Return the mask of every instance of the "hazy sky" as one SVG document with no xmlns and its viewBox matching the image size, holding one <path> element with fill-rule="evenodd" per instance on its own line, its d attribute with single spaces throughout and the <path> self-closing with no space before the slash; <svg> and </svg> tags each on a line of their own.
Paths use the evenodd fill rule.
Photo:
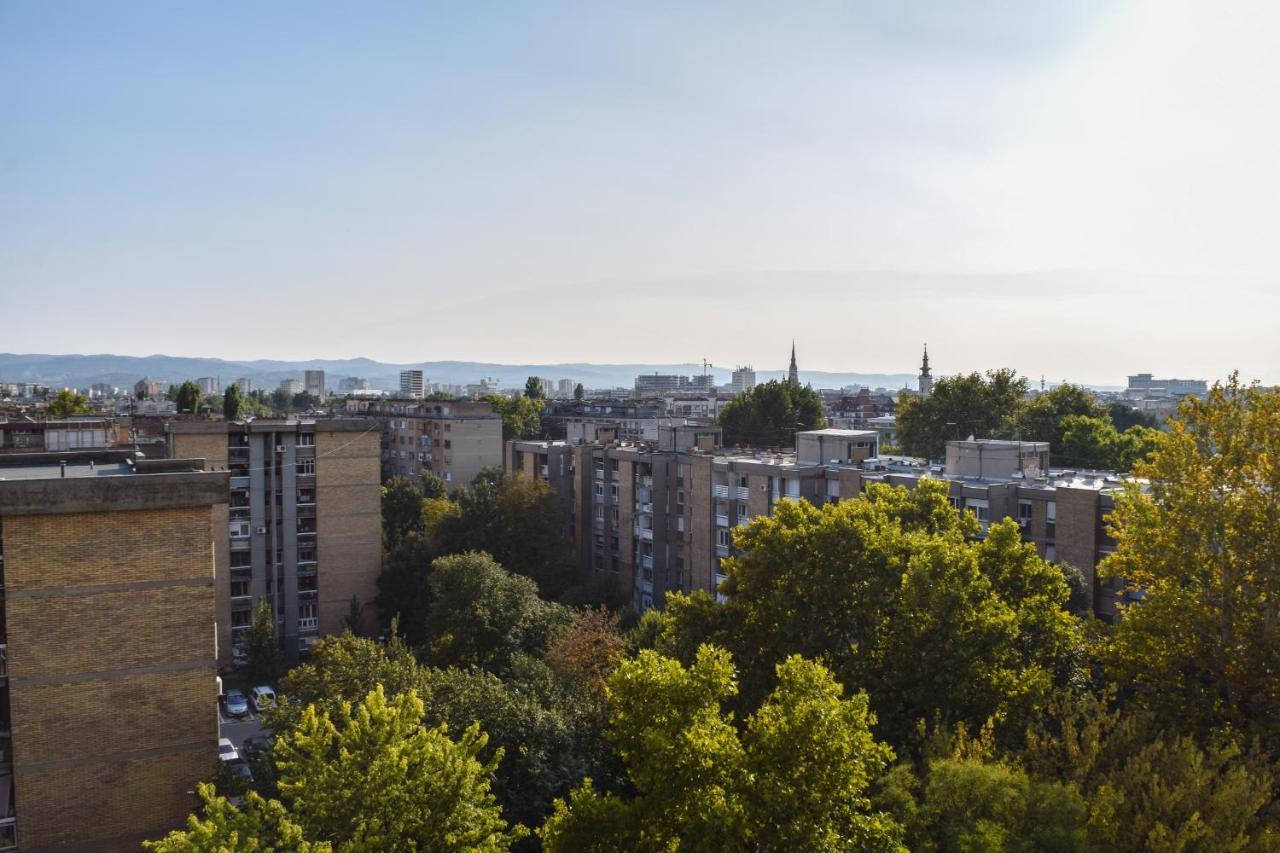
<svg viewBox="0 0 1280 853">
<path fill-rule="evenodd" d="M 0 3 L 0 351 L 153 353 L 280 358 L 365 356 L 396 361 L 697 361 L 782 368 L 793 335 L 805 369 L 910 371 L 925 340 L 941 373 L 1008 365 L 1033 375 L 1113 384 L 1135 370 L 1212 378 L 1238 367 L 1246 377 L 1280 381 L 1280 5 L 1273 2 L 921 3 L 155 3 L 19 1 Z"/>
</svg>

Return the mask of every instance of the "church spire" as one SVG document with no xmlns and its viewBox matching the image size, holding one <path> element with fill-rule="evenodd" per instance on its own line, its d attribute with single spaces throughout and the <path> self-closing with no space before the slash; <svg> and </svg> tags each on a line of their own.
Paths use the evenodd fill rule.
<svg viewBox="0 0 1280 853">
<path fill-rule="evenodd" d="M 788 373 L 788 381 L 791 386 L 799 386 L 798 370 L 795 351 L 795 343 L 793 338 L 790 363 Z"/>
<path fill-rule="evenodd" d="M 923 358 L 918 381 L 918 388 L 920 396 L 927 397 L 931 393 L 932 383 L 932 378 L 929 366 L 929 362 L 926 343 L 924 346 Z"/>
</svg>

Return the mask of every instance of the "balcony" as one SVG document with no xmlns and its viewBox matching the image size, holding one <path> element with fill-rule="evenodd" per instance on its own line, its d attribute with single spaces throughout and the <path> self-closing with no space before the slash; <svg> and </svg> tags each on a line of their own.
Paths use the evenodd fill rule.
<svg viewBox="0 0 1280 853">
<path fill-rule="evenodd" d="M 652 570 L 653 566 L 653 559 L 652 555 L 643 555 L 641 558 L 641 562 L 642 568 L 648 570 Z"/>
<path fill-rule="evenodd" d="M 246 475 L 242 476 L 232 476 L 229 478 L 230 482 L 230 488 L 233 490 L 248 490 L 250 483 L 250 477 Z"/>
<path fill-rule="evenodd" d="M 653 537 L 653 532 L 652 528 L 644 528 L 637 526 L 633 528 L 636 536 L 643 540 L 652 541 Z"/>
<path fill-rule="evenodd" d="M 717 526 L 722 527 L 729 527 L 729 516 L 726 514 L 717 514 L 715 517 Z"/>
<path fill-rule="evenodd" d="M 541 465 L 538 469 L 538 474 L 542 479 L 547 479 L 549 474 L 549 467 L 546 465 Z"/>
<path fill-rule="evenodd" d="M 316 630 L 318 627 L 318 617 L 300 617 L 298 621 L 298 626 L 299 630 Z"/>
<path fill-rule="evenodd" d="M 749 498 L 749 488 L 745 486 L 737 486 L 734 491 L 734 496 L 737 501 L 747 501 Z"/>
<path fill-rule="evenodd" d="M 729 548 L 727 545 L 723 545 L 717 544 L 715 547 L 715 552 L 717 556 L 723 557 L 727 557 L 729 554 Z"/>
<path fill-rule="evenodd" d="M 751 519 L 748 515 L 744 514 L 739 514 L 737 523 L 739 527 L 744 527 L 749 525 Z"/>
<path fill-rule="evenodd" d="M 644 502 L 646 503 L 639 503 L 636 508 L 638 513 L 645 514 L 653 514 L 653 507 L 652 503 Z"/>
<path fill-rule="evenodd" d="M 713 485 L 712 490 L 713 497 L 723 499 L 729 499 L 729 486 L 725 484 L 723 485 Z"/>
</svg>

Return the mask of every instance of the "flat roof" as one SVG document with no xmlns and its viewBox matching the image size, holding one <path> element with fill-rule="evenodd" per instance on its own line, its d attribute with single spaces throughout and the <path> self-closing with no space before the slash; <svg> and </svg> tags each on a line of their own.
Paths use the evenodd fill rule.
<svg viewBox="0 0 1280 853">
<path fill-rule="evenodd" d="M 13 480 L 27 480 L 104 477 L 126 475 L 135 473 L 134 467 L 124 462 L 111 462 L 100 464 L 81 461 L 67 463 L 64 476 L 61 464 L 46 463 L 26 464 L 10 464 L 4 460 L 0 460 L 0 481 Z"/>
<path fill-rule="evenodd" d="M 872 430 L 859 430 L 832 428 L 824 428 L 822 429 L 801 431 L 797 433 L 797 437 L 818 435 L 823 436 L 850 437 L 856 437 L 875 436 L 879 434 Z"/>
</svg>

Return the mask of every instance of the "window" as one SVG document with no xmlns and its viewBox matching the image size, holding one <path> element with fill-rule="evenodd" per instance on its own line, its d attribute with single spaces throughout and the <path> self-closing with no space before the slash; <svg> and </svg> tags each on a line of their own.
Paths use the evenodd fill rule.
<svg viewBox="0 0 1280 853">
<path fill-rule="evenodd" d="M 297 440 L 297 445 L 300 447 L 315 447 L 315 433 L 299 433 Z"/>
<path fill-rule="evenodd" d="M 315 459 L 304 459 L 297 462 L 296 471 L 297 475 L 302 476 L 315 476 Z"/>
<path fill-rule="evenodd" d="M 250 551 L 232 551 L 230 554 L 230 568 L 247 568 L 252 566 L 252 556 Z"/>
<path fill-rule="evenodd" d="M 230 525 L 230 537 L 233 539 L 242 539 L 249 538 L 251 530 L 249 521 L 233 521 Z"/>
<path fill-rule="evenodd" d="M 299 603 L 298 610 L 298 627 L 301 629 L 315 629 L 318 624 L 316 603 L 312 602 Z"/>
<path fill-rule="evenodd" d="M 724 528 L 720 528 L 717 532 L 717 544 L 721 547 L 729 547 L 731 543 L 731 537 L 728 529 Z"/>
<path fill-rule="evenodd" d="M 232 598 L 238 598 L 250 596 L 250 581 L 247 579 L 233 579 L 231 582 L 231 588 L 230 593 Z"/>
<path fill-rule="evenodd" d="M 444 447 L 447 449 L 451 448 L 451 442 L 449 439 L 445 439 L 447 440 L 444 440 Z"/>
<path fill-rule="evenodd" d="M 317 577 L 314 575 L 302 576 L 298 577 L 297 587 L 300 592 L 312 592 L 317 590 Z"/>
<path fill-rule="evenodd" d="M 965 504 L 966 508 L 973 512 L 979 522 L 985 524 L 989 521 L 989 508 L 987 500 L 975 499 L 966 499 Z"/>
<path fill-rule="evenodd" d="M 594 483 L 594 494 L 598 497 L 603 498 L 604 492 L 603 483 Z"/>
<path fill-rule="evenodd" d="M 249 627 L 252 623 L 252 611 L 248 610 L 233 610 L 231 614 L 231 628 L 244 628 Z"/>
</svg>

